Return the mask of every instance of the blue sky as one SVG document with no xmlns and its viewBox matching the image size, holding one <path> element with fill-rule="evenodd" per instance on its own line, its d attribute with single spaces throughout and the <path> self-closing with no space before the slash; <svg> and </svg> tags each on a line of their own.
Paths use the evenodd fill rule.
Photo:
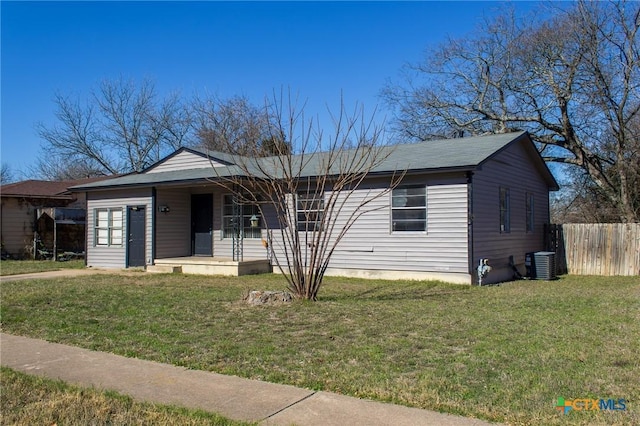
<svg viewBox="0 0 640 426">
<path fill-rule="evenodd" d="M 85 97 L 103 79 L 131 78 L 139 81 L 145 78 L 153 80 L 160 94 L 177 91 L 188 97 L 194 94 L 214 93 L 224 97 L 244 94 L 258 104 L 275 90 L 288 89 L 307 100 L 306 114 L 323 116 L 327 108 L 336 110 L 342 93 L 348 108 L 360 102 L 370 115 L 377 106 L 381 117 L 386 115 L 378 94 L 388 79 L 397 79 L 403 63 L 419 61 L 427 47 L 470 32 L 484 17 L 492 15 L 501 2 L 229 2 L 13 2 L 1 1 L 1 158 L 21 179 L 39 155 L 41 142 L 34 129 L 36 123 L 55 124 L 53 93 Z M 518 9 L 531 7 L 532 3 L 515 3 Z"/>
</svg>

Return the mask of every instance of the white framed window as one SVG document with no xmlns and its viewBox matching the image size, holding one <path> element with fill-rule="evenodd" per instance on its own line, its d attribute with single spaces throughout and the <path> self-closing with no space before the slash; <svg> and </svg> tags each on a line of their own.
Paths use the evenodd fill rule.
<svg viewBox="0 0 640 426">
<path fill-rule="evenodd" d="M 500 233 L 510 233 L 510 192 L 509 188 L 500 187 L 499 192 L 499 203 L 500 225 Z"/>
<path fill-rule="evenodd" d="M 534 215 L 534 193 L 526 193 L 526 232 L 530 233 L 534 231 L 535 216 Z"/>
<path fill-rule="evenodd" d="M 94 209 L 94 246 L 123 246 L 123 208 L 114 208 L 112 209 Z"/>
<path fill-rule="evenodd" d="M 262 223 L 257 205 L 247 204 L 239 204 L 240 212 L 239 216 L 242 222 L 239 226 L 239 229 L 243 238 L 252 239 L 260 239 L 262 235 L 261 233 Z M 233 238 L 235 230 L 234 217 L 234 198 L 232 194 L 225 194 L 223 197 L 223 227 L 222 238 Z M 254 228 L 251 224 L 251 220 L 254 215 L 258 222 L 258 226 Z"/>
<path fill-rule="evenodd" d="M 316 231 L 321 228 L 324 212 L 324 192 L 305 192 L 298 192 L 296 203 L 297 213 L 298 231 Z"/>
<path fill-rule="evenodd" d="M 392 232 L 426 231 L 427 227 L 427 205 L 426 186 L 403 186 L 395 188 L 392 192 L 391 213 L 391 228 Z"/>
</svg>

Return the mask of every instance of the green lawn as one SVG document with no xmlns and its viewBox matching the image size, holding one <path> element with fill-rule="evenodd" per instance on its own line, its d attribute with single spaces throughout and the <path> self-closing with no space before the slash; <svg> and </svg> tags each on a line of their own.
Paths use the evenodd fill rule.
<svg viewBox="0 0 640 426">
<path fill-rule="evenodd" d="M 2 283 L 2 329 L 6 332 L 199 369 L 363 397 L 514 424 L 640 424 L 640 278 L 565 277 L 553 282 L 524 281 L 483 288 L 428 282 L 373 281 L 327 278 L 318 302 L 297 302 L 289 306 L 249 307 L 240 301 L 245 289 L 284 289 L 282 276 L 266 275 L 236 278 L 141 274 L 137 276 L 100 275 L 71 279 Z M 557 398 L 625 398 L 626 412 L 597 412 L 575 411 L 563 416 L 554 408 Z"/>
<path fill-rule="evenodd" d="M 2 410 L 0 414 L 0 424 L 7 425 L 112 425 L 197 425 L 234 426 L 249 425 L 249 423 L 231 421 L 215 414 L 199 411 L 146 403 L 134 402 L 130 397 L 111 392 L 103 392 L 93 389 L 82 388 L 65 384 L 60 381 L 45 379 L 20 373 L 3 367 L 0 371 L 0 381 L 2 388 L 0 399 Z"/>
<path fill-rule="evenodd" d="M 85 267 L 84 260 L 76 260 L 61 262 L 56 262 L 49 260 L 0 260 L 0 275 L 11 275 L 33 273 L 66 269 L 81 269 Z"/>
</svg>

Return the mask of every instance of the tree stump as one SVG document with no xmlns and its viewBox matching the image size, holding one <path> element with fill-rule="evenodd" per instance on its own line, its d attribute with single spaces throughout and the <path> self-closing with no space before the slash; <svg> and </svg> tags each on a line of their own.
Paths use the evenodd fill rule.
<svg viewBox="0 0 640 426">
<path fill-rule="evenodd" d="M 290 293 L 283 291 L 250 291 L 243 299 L 247 304 L 255 306 L 268 305 L 277 305 L 286 303 L 290 303 L 293 301 L 293 297 Z"/>
</svg>

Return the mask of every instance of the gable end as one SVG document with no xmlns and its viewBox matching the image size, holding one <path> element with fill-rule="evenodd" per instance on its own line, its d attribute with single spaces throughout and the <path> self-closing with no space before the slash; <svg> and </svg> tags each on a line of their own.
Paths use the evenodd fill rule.
<svg viewBox="0 0 640 426">
<path fill-rule="evenodd" d="M 189 169 L 201 169 L 213 167 L 220 167 L 227 166 L 228 163 L 214 157 L 209 156 L 202 152 L 183 147 L 172 154 L 161 160 L 141 173 L 156 173 Z"/>
<path fill-rule="evenodd" d="M 523 133 L 499 150 L 498 150 L 484 160 L 478 165 L 478 169 L 481 169 L 484 164 L 491 160 L 501 161 L 499 158 L 500 154 L 502 153 L 514 144 L 520 144 L 526 152 L 533 165 L 547 185 L 550 191 L 558 191 L 560 187 L 558 183 L 545 162 L 534 143 L 530 137 L 528 132 L 523 132 Z"/>
</svg>

